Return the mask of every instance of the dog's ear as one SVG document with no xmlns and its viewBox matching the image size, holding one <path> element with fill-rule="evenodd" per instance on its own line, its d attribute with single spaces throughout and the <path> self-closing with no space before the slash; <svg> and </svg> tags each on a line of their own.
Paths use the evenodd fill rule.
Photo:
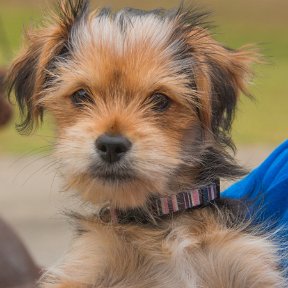
<svg viewBox="0 0 288 288">
<path fill-rule="evenodd" d="M 210 57 L 208 64 L 210 73 L 211 95 L 211 107 L 212 112 L 211 119 L 211 125 L 212 131 L 216 131 L 220 129 L 224 131 L 229 131 L 233 120 L 237 102 L 241 92 L 247 96 L 251 96 L 247 88 L 253 74 L 251 69 L 253 64 L 257 61 L 258 57 L 254 50 L 244 48 L 237 50 L 233 50 L 221 47 L 220 55 L 215 54 Z"/>
<path fill-rule="evenodd" d="M 259 55 L 255 49 L 251 47 L 244 47 L 238 50 L 227 49 L 211 39 L 208 43 L 201 62 L 199 72 L 197 75 L 199 95 L 200 109 L 200 116 L 205 128 L 213 132 L 213 136 L 220 137 L 227 144 L 232 146 L 229 140 L 230 138 L 229 133 L 234 117 L 237 102 L 241 93 L 250 96 L 247 86 L 253 75 L 251 68 L 252 64 L 259 61 Z"/>
<path fill-rule="evenodd" d="M 57 11 L 50 22 L 45 28 L 33 30 L 26 33 L 26 46 L 18 58 L 13 62 L 11 67 L 8 72 L 7 83 L 9 94 L 14 90 L 15 96 L 23 121 L 17 127 L 20 132 L 30 132 L 33 128 L 34 124 L 37 124 L 43 115 L 43 107 L 37 103 L 43 91 L 51 82 L 53 75 L 53 62 L 60 57 L 69 57 L 70 49 L 70 38 L 74 28 L 87 14 L 88 8 L 88 0 L 67 0 L 65 1 L 59 1 Z"/>
<path fill-rule="evenodd" d="M 226 48 L 214 39 L 209 31 L 210 24 L 207 20 L 208 13 L 192 7 L 181 5 L 176 15 L 176 21 L 177 25 L 175 34 L 179 35 L 186 40 L 182 50 L 185 57 L 191 60 L 191 74 L 193 91 L 196 98 L 197 111 L 205 133 L 206 138 L 210 136 L 215 137 L 218 143 L 224 142 L 232 147 L 233 146 L 229 138 L 229 134 L 235 111 L 237 102 L 241 93 L 248 95 L 247 85 L 253 74 L 251 69 L 252 64 L 262 59 L 254 46 L 247 46 L 237 50 Z"/>
<path fill-rule="evenodd" d="M 199 116 L 203 129 L 202 139 L 207 144 L 205 152 L 202 157 L 203 169 L 199 177 L 200 181 L 217 177 L 229 179 L 236 179 L 245 175 L 245 172 L 227 152 L 223 148 L 227 146 L 234 150 L 236 149 L 231 138 L 230 131 L 233 120 L 236 107 L 240 94 L 243 93 L 250 96 L 247 86 L 252 75 L 251 64 L 259 62 L 259 55 L 254 48 L 244 48 L 237 50 L 227 49 L 211 39 L 207 38 L 206 45 L 202 46 L 204 51 L 199 55 L 196 76 L 196 82 L 199 106 Z"/>
</svg>

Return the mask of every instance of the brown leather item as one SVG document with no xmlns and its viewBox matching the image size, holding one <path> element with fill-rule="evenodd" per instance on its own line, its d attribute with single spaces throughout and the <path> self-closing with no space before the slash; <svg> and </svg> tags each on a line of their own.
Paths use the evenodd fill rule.
<svg viewBox="0 0 288 288">
<path fill-rule="evenodd" d="M 35 287 L 35 283 L 39 277 L 40 273 L 40 269 L 36 266 L 32 259 L 27 250 L 19 238 L 11 228 L 5 223 L 0 218 L 0 288 L 31 288 Z"/>
</svg>

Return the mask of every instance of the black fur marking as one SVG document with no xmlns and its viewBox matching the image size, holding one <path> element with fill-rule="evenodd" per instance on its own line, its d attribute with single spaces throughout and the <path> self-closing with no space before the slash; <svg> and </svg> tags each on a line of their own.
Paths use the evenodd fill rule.
<svg viewBox="0 0 288 288">
<path fill-rule="evenodd" d="M 211 13 L 208 11 L 200 9 L 196 7 L 188 7 L 183 4 L 181 4 L 179 8 L 174 12 L 174 16 L 171 12 L 171 18 L 176 18 L 178 19 L 179 27 L 181 27 L 182 31 L 188 32 L 188 33 L 192 31 L 197 27 L 201 27 L 206 29 L 210 29 L 212 26 L 211 27 L 211 22 L 207 20 L 209 16 Z"/>
<path fill-rule="evenodd" d="M 67 57 L 70 53 L 70 49 L 72 48 L 69 48 L 69 44 L 65 44 L 61 49 L 59 52 L 59 53 L 56 54 L 57 57 L 66 58 L 67 58 Z"/>
<path fill-rule="evenodd" d="M 212 72 L 212 130 L 215 135 L 225 144 L 232 148 L 235 148 L 229 136 L 228 137 L 234 117 L 237 101 L 238 92 L 236 87 L 235 87 L 229 71 L 226 71 L 220 68 L 217 64 L 211 61 L 208 63 Z"/>
<path fill-rule="evenodd" d="M 104 7 L 106 8 L 102 8 L 98 14 L 97 17 L 111 17 L 112 13 L 112 10 L 110 8 Z"/>
<path fill-rule="evenodd" d="M 118 21 L 122 34 L 123 32 L 124 34 L 127 28 L 127 20 L 125 16 L 125 14 L 121 14 Z"/>
<path fill-rule="evenodd" d="M 133 25 L 133 23 L 131 20 L 132 17 L 148 17 L 146 16 L 152 15 L 156 16 L 161 19 L 164 19 L 169 11 L 167 11 L 164 9 L 156 9 L 147 11 L 133 8 L 125 8 L 114 14 L 112 13 L 110 9 L 105 8 L 105 9 L 100 10 L 102 11 L 98 14 L 98 17 L 104 16 L 105 17 L 111 17 L 114 19 L 118 19 L 118 24 L 123 34 L 126 32 L 128 27 Z"/>
<path fill-rule="evenodd" d="M 51 74 L 54 74 L 56 67 L 56 62 L 66 59 L 68 59 L 72 56 L 73 48 L 71 39 L 71 35 L 78 32 L 77 31 L 80 22 L 87 18 L 89 6 L 89 1 L 68 1 L 65 6 L 64 11 L 60 7 L 60 18 L 62 22 L 65 26 L 67 30 L 65 35 L 63 35 L 62 43 L 57 52 L 56 50 L 54 57 L 49 61 L 46 69 L 46 73 L 43 85 L 44 89 L 49 88 L 52 86 L 55 79 Z M 60 6 L 60 2 L 58 5 Z"/>
<path fill-rule="evenodd" d="M 22 62 L 17 63 L 13 70 L 8 77 L 8 93 L 10 98 L 12 91 L 14 88 L 16 100 L 19 106 L 20 114 L 24 121 L 21 123 L 16 125 L 17 130 L 23 132 L 29 133 L 32 129 L 32 125 L 31 125 L 33 117 L 32 97 L 34 93 L 34 89 L 36 78 L 36 68 L 38 64 L 40 52 L 39 50 L 35 50 L 34 53 L 29 53 Z M 41 116 L 41 110 L 40 112 L 40 118 Z"/>
<path fill-rule="evenodd" d="M 56 77 L 52 75 L 56 73 L 56 67 L 57 67 L 56 63 L 70 58 L 73 50 L 73 47 L 69 44 L 69 40 L 67 40 L 66 43 L 65 42 L 61 48 L 60 46 L 60 51 L 55 53 L 55 55 L 49 62 L 46 69 L 45 70 L 45 76 L 43 82 L 43 89 L 47 89 L 53 86 L 53 83 L 55 83 L 57 77 Z"/>
<path fill-rule="evenodd" d="M 59 60 L 67 59 L 71 56 L 73 49 L 71 38 L 71 35 L 77 31 L 78 25 L 81 21 L 87 17 L 89 9 L 89 0 L 70 0 L 65 3 L 63 8 L 61 8 L 61 2 L 58 2 L 60 13 L 59 15 L 62 22 L 65 26 L 67 30 L 65 35 L 63 35 L 62 43 L 63 43 L 55 54 L 53 58 L 49 62 L 47 66 L 46 73 L 43 85 L 44 89 L 52 86 L 55 79 L 52 75 L 55 71 L 56 66 L 56 62 Z"/>
<path fill-rule="evenodd" d="M 212 204 L 209 208 L 207 208 L 212 210 L 221 217 L 221 215 L 224 215 L 221 222 L 229 229 L 229 228 L 233 229 L 240 227 L 245 231 L 251 229 L 252 224 L 250 220 L 251 219 L 251 215 L 250 206 L 248 202 L 243 199 L 244 200 L 239 200 L 224 198 L 219 198 L 221 199 L 216 199 L 214 203 L 214 207 Z M 220 212 L 221 210 L 220 215 L 219 214 L 219 210 Z"/>
<path fill-rule="evenodd" d="M 126 15 L 139 17 L 151 15 L 157 16 L 161 18 L 166 17 L 168 11 L 167 11 L 164 9 L 159 9 L 149 10 L 149 11 L 132 8 L 126 8 L 122 10 L 118 13 L 122 13 L 123 11 L 128 14 Z"/>
<path fill-rule="evenodd" d="M 66 27 L 70 27 L 71 28 L 76 21 L 80 19 L 86 15 L 89 9 L 89 1 L 87 0 L 69 0 L 64 2 L 64 9 L 62 9 L 62 7 L 61 3 L 63 3 L 63 1 L 59 1 L 58 4 L 58 11 L 60 11 L 59 15 L 61 20 L 62 20 Z"/>
<path fill-rule="evenodd" d="M 131 19 L 131 16 L 127 10 L 128 9 L 124 9 L 122 10 L 115 15 L 116 19 L 118 16 L 118 24 L 122 33 L 125 34 L 125 33 L 130 25 L 131 28 L 133 25 L 133 23 Z"/>
<path fill-rule="evenodd" d="M 200 172 L 198 176 L 197 183 L 206 183 L 209 179 L 213 179 L 216 177 L 222 179 L 229 179 L 234 180 L 240 177 L 245 176 L 247 172 L 240 166 L 237 163 L 234 158 L 227 152 L 223 148 L 219 148 L 219 150 L 214 147 L 208 147 L 201 158 L 201 163 L 199 169 Z"/>
</svg>

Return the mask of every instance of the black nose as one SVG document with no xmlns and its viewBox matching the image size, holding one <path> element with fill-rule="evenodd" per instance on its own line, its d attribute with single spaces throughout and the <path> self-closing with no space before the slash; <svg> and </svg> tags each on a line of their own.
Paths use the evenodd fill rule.
<svg viewBox="0 0 288 288">
<path fill-rule="evenodd" d="M 128 139 L 120 135 L 109 135 L 105 134 L 101 136 L 96 140 L 96 147 L 97 151 L 101 157 L 101 158 L 107 162 L 112 163 L 119 161 L 129 150 L 131 148 L 132 144 Z"/>
</svg>

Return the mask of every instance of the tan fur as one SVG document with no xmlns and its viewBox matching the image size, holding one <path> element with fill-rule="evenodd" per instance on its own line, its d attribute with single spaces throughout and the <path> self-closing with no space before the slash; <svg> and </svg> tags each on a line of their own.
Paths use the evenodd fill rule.
<svg viewBox="0 0 288 288">
<path fill-rule="evenodd" d="M 151 196 L 174 194 L 198 185 L 199 178 L 205 174 L 207 184 L 215 177 L 233 177 L 233 168 L 239 174 L 238 167 L 224 149 L 229 143 L 229 131 L 237 100 L 241 92 L 248 94 L 246 86 L 251 74 L 250 65 L 258 59 L 255 51 L 245 48 L 233 51 L 225 48 L 213 39 L 209 32 L 197 24 L 182 23 L 187 12 L 181 11 L 173 18 L 162 18 L 152 13 L 142 17 L 133 15 L 126 19 L 125 11 L 115 16 L 102 16 L 96 12 L 89 15 L 84 11 L 73 10 L 69 4 L 81 6 L 83 1 L 61 1 L 61 18 L 54 17 L 53 21 L 46 28 L 29 33 L 26 48 L 10 69 L 9 77 L 11 88 L 15 87 L 17 99 L 22 109 L 28 112 L 24 128 L 32 126 L 45 109 L 53 115 L 57 126 L 57 138 L 55 154 L 67 187 L 77 191 L 83 200 L 96 204 L 100 208 L 108 203 L 113 208 L 136 208 L 145 210 Z M 180 287 L 191 288 L 254 288 L 283 287 L 283 280 L 277 266 L 279 261 L 273 241 L 259 233 L 248 231 L 248 224 L 237 218 L 231 222 L 228 210 L 219 211 L 214 207 L 208 207 L 168 218 L 145 226 L 133 224 L 122 225 L 102 223 L 97 216 L 81 216 L 77 222 L 79 233 L 75 237 L 74 243 L 64 258 L 44 275 L 39 287 L 48 288 L 145 288 L 149 287 L 160 288 Z M 128 181 L 105 182 L 94 175 L 93 165 L 103 163 L 95 150 L 95 140 L 105 133 L 126 136 L 133 144 L 124 161 L 113 169 L 124 171 L 132 169 L 135 177 Z M 165 94 L 171 101 L 171 105 L 164 113 L 156 113 L 149 101 L 154 92 Z M 85 89 L 92 100 L 79 109 L 72 103 L 71 95 L 80 89 Z M 126 26 L 120 21 L 123 14 Z"/>
<path fill-rule="evenodd" d="M 283 287 L 282 280 L 275 265 L 275 247 L 268 241 L 241 231 L 241 227 L 229 229 L 222 222 L 223 215 L 218 215 L 208 209 L 203 209 L 175 218 L 172 222 L 164 223 L 156 229 L 152 229 L 134 225 L 116 226 L 106 225 L 91 219 L 81 223 L 81 227 L 85 232 L 76 238 L 74 244 L 61 263 L 53 268 L 44 277 L 46 284 L 42 287 L 63 287 L 58 284 L 68 282 L 79 283 L 77 287 L 108 287 L 130 287 L 140 288 L 153 287 L 157 288 L 168 287 L 206 288 L 225 287 L 237 288 L 252 287 Z"/>
</svg>

